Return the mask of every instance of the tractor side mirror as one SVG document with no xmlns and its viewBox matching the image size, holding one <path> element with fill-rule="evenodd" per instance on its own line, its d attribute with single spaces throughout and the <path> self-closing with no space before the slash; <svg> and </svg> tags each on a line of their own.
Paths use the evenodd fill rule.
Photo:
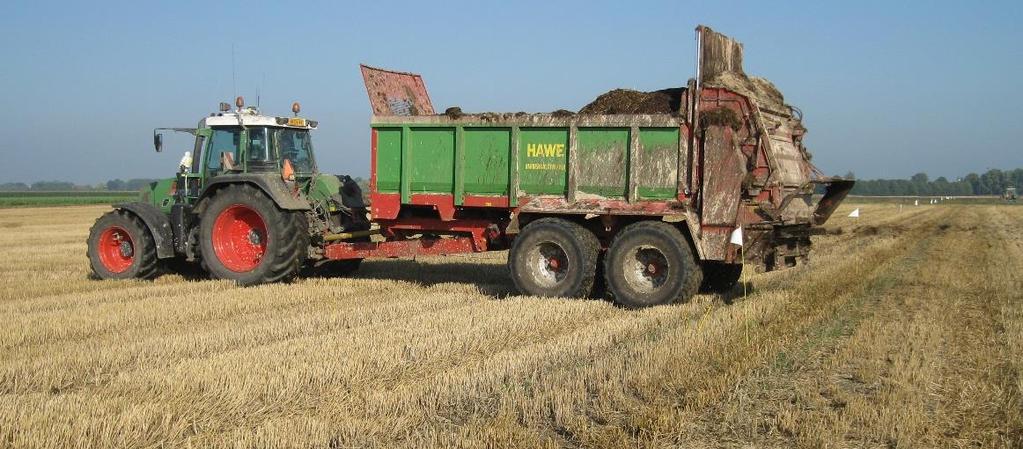
<svg viewBox="0 0 1023 449">
<path fill-rule="evenodd" d="M 154 133 L 154 147 L 156 152 L 161 152 L 163 144 L 162 143 L 162 134 L 158 133 Z"/>
</svg>

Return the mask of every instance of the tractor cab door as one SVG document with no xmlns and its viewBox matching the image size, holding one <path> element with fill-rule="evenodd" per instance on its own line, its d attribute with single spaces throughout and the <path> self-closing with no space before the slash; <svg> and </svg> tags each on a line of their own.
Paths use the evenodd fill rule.
<svg viewBox="0 0 1023 449">
<path fill-rule="evenodd" d="M 179 183 L 187 187 L 184 192 L 185 201 L 190 203 L 196 200 L 206 185 L 209 179 L 231 171 L 243 170 L 243 162 L 239 159 L 242 139 L 242 128 L 229 128 L 217 129 L 203 128 L 196 131 L 196 140 L 192 155 L 192 164 L 188 172 L 182 174 Z"/>
<path fill-rule="evenodd" d="M 211 134 L 211 130 L 207 128 L 202 128 L 195 131 L 195 143 L 192 152 L 191 166 L 187 170 L 179 175 L 178 186 L 184 186 L 184 190 L 179 190 L 185 202 L 190 203 L 197 198 L 203 187 L 202 177 L 203 163 L 203 159 L 206 153 L 205 148 Z"/>
<path fill-rule="evenodd" d="M 205 163 L 202 173 L 206 179 L 230 172 L 243 169 L 243 163 L 240 156 L 243 130 L 239 128 L 215 128 L 210 130 L 210 136 L 206 146 Z"/>
</svg>

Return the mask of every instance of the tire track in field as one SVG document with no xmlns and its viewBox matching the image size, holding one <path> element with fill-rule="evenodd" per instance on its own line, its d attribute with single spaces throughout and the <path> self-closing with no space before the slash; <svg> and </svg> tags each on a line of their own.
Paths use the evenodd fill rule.
<svg viewBox="0 0 1023 449">
<path fill-rule="evenodd" d="M 357 422 L 364 437 L 344 436 L 336 442 L 360 441 L 366 444 L 432 442 L 482 441 L 487 428 L 511 431 L 510 435 L 539 434 L 547 438 L 584 441 L 623 441 L 612 429 L 634 429 L 646 439 L 656 423 L 623 422 L 624 416 L 588 403 L 591 394 L 613 396 L 628 410 L 658 402 L 656 393 L 679 391 L 678 384 L 662 391 L 659 373 L 693 366 L 667 362 L 683 358 L 722 361 L 716 338 L 728 349 L 742 348 L 738 334 L 746 324 L 764 316 L 778 317 L 790 312 L 806 315 L 813 311 L 793 305 L 801 296 L 782 298 L 762 287 L 748 299 L 727 307 L 701 297 L 695 304 L 625 313 L 598 304 L 516 298 L 504 301 L 483 301 L 478 311 L 470 305 L 451 313 L 444 311 L 359 329 L 360 338 L 336 338 L 331 332 L 203 357 L 190 358 L 166 365 L 166 369 L 147 369 L 148 359 L 117 375 L 115 381 L 69 394 L 4 396 L 5 410 L 39 408 L 46 411 L 19 423 L 34 422 L 89 441 L 113 442 L 101 431 L 114 421 L 132 443 L 189 441 L 227 444 L 261 429 L 293 430 L 298 437 L 309 422 L 325 422 L 329 431 L 337 436 Z M 541 325 L 543 314 L 560 313 L 570 325 L 531 330 L 532 340 L 517 339 L 521 334 L 493 324 L 505 319 L 516 322 L 510 329 Z M 341 350 L 362 351 L 360 365 L 346 368 L 316 360 Z M 847 248 L 852 253 L 886 254 L 890 241 L 874 241 L 866 246 Z M 648 372 L 642 381 L 630 381 L 622 371 L 637 366 Z M 590 434 L 576 419 L 600 419 Z M 407 359 L 365 355 L 402 352 L 408 345 Z M 374 338 L 396 332 L 403 336 L 375 345 Z M 280 432 L 278 444 L 302 444 Z M 822 266 L 811 266 L 804 276 L 821 276 Z M 162 382 L 195 382 L 195 388 L 171 383 L 169 390 Z M 770 308 L 755 303 L 769 299 L 781 299 Z M 706 384 L 707 398 L 713 398 L 718 386 Z M 345 373 L 355 373 L 347 382 L 364 382 L 354 386 L 343 384 Z M 781 287 L 793 290 L 800 279 L 792 279 Z M 307 441 L 311 445 L 326 445 L 326 438 Z M 826 259 L 855 266 L 836 255 Z M 512 416 L 510 428 L 497 421 Z M 136 327 L 131 335 L 145 335 L 144 328 Z M 474 340 L 473 332 L 482 333 L 484 343 Z M 471 320 L 492 313 L 492 320 Z M 448 294 L 439 289 L 426 289 L 433 294 Z M 466 430 L 478 423 L 481 431 Z M 583 396 L 575 396 L 575 389 L 582 388 Z M 367 382 L 368 373 L 380 377 Z M 236 378 L 220 377 L 234 371 Z M 222 404 L 195 404 L 212 400 Z M 761 337 L 771 335 L 761 328 Z M 572 411 L 578 405 L 583 414 Z"/>
<path fill-rule="evenodd" d="M 401 426 L 400 423 L 414 422 L 424 426 L 431 415 L 450 422 L 444 410 L 464 407 L 463 399 L 473 401 L 472 409 L 482 412 L 493 405 L 492 399 L 464 398 L 459 393 L 488 391 L 498 378 L 514 379 L 518 374 L 542 372 L 562 364 L 575 364 L 606 352 L 610 349 L 648 338 L 648 333 L 668 320 L 659 313 L 624 312 L 617 310 L 612 314 L 599 320 L 582 323 L 583 327 L 569 328 L 559 327 L 557 332 L 543 334 L 541 338 L 489 353 L 480 353 L 473 357 L 449 363 L 442 369 L 422 372 L 388 384 L 354 391 L 342 387 L 307 399 L 308 410 L 332 410 L 330 422 L 371 422 L 381 428 L 410 433 L 398 435 L 398 439 L 414 438 L 418 427 Z M 251 432 L 239 424 L 232 429 L 197 436 L 191 443 L 219 445 Z M 269 413 L 264 420 L 274 422 L 292 415 L 286 408 Z M 381 444 L 370 440 L 348 441 L 338 440 L 343 445 Z M 699 313 L 707 304 L 690 309 L 686 314 Z"/>
<path fill-rule="evenodd" d="M 764 445 L 818 447 L 843 442 L 857 446 L 901 446 L 920 444 L 932 447 L 952 443 L 951 429 L 956 427 L 954 409 L 970 401 L 957 400 L 951 410 L 940 401 L 946 394 L 939 386 L 964 377 L 933 368 L 952 359 L 956 353 L 984 354 L 988 348 L 964 349 L 970 340 L 955 340 L 964 333 L 991 326 L 975 307 L 974 287 L 965 288 L 954 276 L 931 274 L 934 269 L 947 269 L 977 253 L 963 244 L 963 215 L 977 210 L 957 209 L 955 215 L 947 211 L 943 217 L 950 220 L 935 228 L 903 262 L 891 265 L 887 273 L 831 318 L 807 334 L 798 345 L 778 354 L 774 361 L 745 377 L 725 401 L 703 413 L 700 427 L 690 433 L 706 443 L 721 439 Z M 952 372 L 963 366 L 980 366 L 983 362 L 951 362 Z M 984 395 L 986 381 L 979 382 L 972 395 Z M 973 410 L 966 415 L 979 419 L 987 413 Z M 956 445 L 979 444 L 986 447 L 991 443 L 960 441 Z M 934 304 L 952 298 L 953 304 Z M 975 216 L 970 222 L 985 222 Z M 948 312 L 957 311 L 954 319 Z"/>
<path fill-rule="evenodd" d="M 752 276 L 751 279 L 758 288 L 768 289 L 786 285 L 793 282 L 797 282 L 799 278 L 813 272 L 819 265 L 829 263 L 829 259 L 835 258 L 836 254 L 846 254 L 852 251 L 858 251 L 864 242 L 875 236 L 889 237 L 912 227 L 912 225 L 904 226 L 891 226 L 895 222 L 910 223 L 927 222 L 942 212 L 938 208 L 921 208 L 910 211 L 892 214 L 872 215 L 870 219 L 858 219 L 854 222 L 840 223 L 840 228 L 849 230 L 839 235 L 825 235 L 813 237 L 813 249 L 809 263 L 777 272 L 761 273 Z M 876 233 L 864 232 L 858 232 L 854 229 L 868 229 L 871 228 L 881 230 Z"/>
<path fill-rule="evenodd" d="M 741 378 L 771 358 L 772 353 L 796 343 L 801 336 L 830 319 L 837 310 L 856 300 L 864 282 L 882 282 L 886 276 L 885 267 L 911 256 L 915 249 L 910 235 L 901 235 L 890 251 L 882 257 L 870 256 L 871 264 L 865 267 L 855 260 L 837 267 L 818 267 L 816 272 L 808 273 L 809 279 L 795 279 L 791 286 L 779 285 L 773 288 L 790 292 L 772 292 L 768 297 L 780 293 L 785 294 L 786 300 L 753 319 L 728 321 L 723 336 L 701 353 L 686 353 L 685 359 L 701 361 L 699 365 L 689 367 L 690 371 L 701 374 L 668 375 L 666 380 L 660 377 L 660 373 L 686 372 L 685 368 L 673 367 L 667 362 L 657 364 L 660 368 L 650 370 L 654 375 L 647 382 L 647 391 L 656 392 L 634 401 L 637 416 L 645 416 L 652 424 L 625 426 L 635 432 L 649 431 L 648 439 L 659 435 L 669 435 L 691 422 L 703 410 L 717 403 L 731 389 L 735 379 Z M 672 351 L 662 348 L 685 344 L 686 338 L 673 339 L 649 347 L 649 354 L 663 353 L 661 357 L 640 353 L 644 357 L 651 357 L 657 360 L 670 360 Z M 672 396 L 663 394 L 665 390 L 676 391 L 679 399 L 662 404 L 661 412 L 652 412 L 647 403 Z M 848 271 L 857 274 L 843 279 L 825 272 L 830 268 L 830 273 Z M 665 420 L 657 415 L 671 410 L 682 410 L 668 415 L 678 419 Z M 693 434 L 686 431 L 687 437 L 674 441 L 674 445 L 692 440 Z M 754 307 L 753 303 L 763 298 L 752 297 L 745 302 Z M 924 225 L 940 218 L 931 216 Z M 729 354 L 743 354 L 734 358 Z"/>
<path fill-rule="evenodd" d="M 757 444 L 786 446 L 797 443 L 791 430 L 778 425 L 779 408 L 784 408 L 788 400 L 799 400 L 788 394 L 778 394 L 779 386 L 768 384 L 773 379 L 788 382 L 799 376 L 799 371 L 819 368 L 820 362 L 812 358 L 832 354 L 862 322 L 874 316 L 884 296 L 888 295 L 924 262 L 923 253 L 933 250 L 938 244 L 933 237 L 925 237 L 904 255 L 883 262 L 884 268 L 846 301 L 839 305 L 830 316 L 805 328 L 791 344 L 778 348 L 772 360 L 739 378 L 735 388 L 722 403 L 711 406 L 700 414 L 698 430 L 688 433 L 702 435 L 697 440 L 709 444 L 716 440 L 756 442 Z M 781 369 L 787 374 L 777 374 Z"/>
<path fill-rule="evenodd" d="M 613 348 L 630 348 L 639 340 L 652 341 L 651 345 L 658 345 L 662 339 L 659 334 L 677 331 L 665 325 L 666 318 L 653 314 L 647 318 L 645 325 L 635 326 L 624 338 L 620 329 L 609 334 L 605 345 L 598 344 L 584 349 L 563 340 L 573 338 L 567 337 L 556 340 L 557 344 L 538 344 L 534 347 L 525 347 L 485 360 L 482 368 L 458 366 L 454 370 L 438 373 L 436 377 L 395 389 L 375 392 L 365 404 L 366 412 L 354 416 L 346 415 L 334 419 L 376 420 L 383 422 L 393 419 L 399 421 L 411 420 L 416 422 L 427 419 L 423 417 L 413 418 L 406 414 L 418 415 L 423 412 L 412 412 L 425 406 L 429 410 L 426 414 L 441 413 L 445 422 L 457 422 L 461 408 L 492 410 L 500 408 L 492 406 L 494 401 L 500 401 L 501 394 L 495 386 L 502 377 L 521 381 L 521 376 L 529 377 L 533 373 L 546 373 L 557 372 L 561 366 L 570 377 L 578 368 L 578 362 L 585 360 L 615 359 L 620 356 Z M 577 331 L 583 343 L 593 338 L 594 330 L 590 327 Z M 340 403 L 324 407 L 331 409 L 354 409 L 350 404 Z M 483 400 L 489 406 L 479 407 L 480 395 L 487 397 L 491 395 L 499 398 Z M 366 441 L 343 441 L 343 443 L 357 445 Z M 445 416 L 443 409 L 454 410 L 451 416 Z M 681 323 L 671 323 L 677 326 L 685 326 L 685 320 Z M 412 438 L 415 434 L 404 437 Z"/>
<path fill-rule="evenodd" d="M 640 425 L 634 422 L 649 419 L 651 423 L 663 422 L 663 413 L 672 414 L 671 410 L 697 410 L 714 401 L 727 390 L 727 382 L 708 382 L 707 380 L 720 379 L 722 374 L 732 375 L 738 367 L 725 365 L 714 367 L 714 360 L 730 360 L 723 353 L 741 353 L 741 351 L 729 351 L 723 347 L 742 347 L 742 333 L 743 321 L 724 316 L 738 311 L 730 308 L 721 308 L 706 316 L 708 320 L 717 319 L 723 323 L 710 329 L 697 330 L 682 328 L 670 334 L 668 338 L 655 339 L 650 343 L 629 348 L 630 356 L 608 355 L 607 362 L 612 372 L 626 373 L 630 371 L 622 360 L 632 360 L 645 368 L 647 383 L 641 387 L 624 380 L 605 389 L 592 386 L 586 387 L 601 391 L 637 391 L 633 394 L 619 395 L 619 403 L 610 407 L 617 410 L 635 408 L 626 422 L 620 413 L 609 413 L 602 416 L 602 410 L 590 410 L 601 419 L 595 421 L 611 423 L 605 426 L 611 435 L 621 431 L 627 434 L 642 433 L 649 424 Z M 768 310 L 769 314 L 759 320 L 770 322 L 770 315 L 789 318 L 785 322 L 766 327 L 754 326 L 750 338 L 756 347 L 758 341 L 767 346 L 793 339 L 789 333 L 797 333 L 808 324 L 823 319 L 827 316 L 801 306 L 797 296 Z M 607 433 L 591 429 L 594 419 L 588 418 L 549 423 L 550 427 L 561 427 L 562 433 L 574 434 L 578 438 L 593 432 L 596 436 L 591 443 L 607 437 Z M 681 403 L 665 404 L 666 409 L 651 411 L 651 404 L 672 390 L 679 389 L 680 396 L 692 398 Z M 833 302 L 848 300 L 848 291 L 854 291 L 861 279 L 848 279 L 852 289 L 843 285 L 833 286 L 831 290 L 838 294 Z M 754 352 L 739 360 L 731 360 L 741 366 L 752 367 L 750 359 L 766 359 L 768 352 L 765 348 L 754 348 Z M 685 351 L 688 342 L 713 338 L 713 342 L 698 348 L 697 352 Z M 561 411 L 587 407 L 585 398 L 576 398 L 577 403 L 561 404 Z M 547 403 L 556 405 L 563 401 L 559 389 L 550 389 Z M 697 360 L 699 364 L 695 366 L 670 366 L 671 360 Z M 904 243 L 901 248 L 889 254 L 887 260 L 894 260 L 910 250 Z M 859 266 L 849 268 L 855 271 L 868 272 L 875 276 L 881 275 L 878 267 L 866 268 Z M 668 387 L 675 383 L 696 385 L 697 393 L 685 393 L 686 387 Z M 668 430 L 653 426 L 651 433 L 657 434 Z M 607 376 L 605 372 L 592 374 L 583 378 Z M 740 308 L 756 300 L 751 299 L 734 307 Z M 800 289 L 813 290 L 813 287 L 795 286 Z M 793 314 L 806 318 L 793 320 Z M 774 335 L 759 335 L 763 332 L 774 332 Z M 672 373 L 680 373 L 677 379 L 672 379 Z M 575 374 L 568 371 L 567 377 L 571 378 Z M 668 372 L 667 379 L 659 377 Z M 562 412 L 570 417 L 572 413 Z"/>
</svg>

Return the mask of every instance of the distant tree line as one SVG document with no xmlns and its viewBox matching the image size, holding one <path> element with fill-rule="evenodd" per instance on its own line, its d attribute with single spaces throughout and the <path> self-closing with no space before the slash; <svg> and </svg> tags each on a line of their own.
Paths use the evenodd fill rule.
<svg viewBox="0 0 1023 449">
<path fill-rule="evenodd" d="M 880 196 L 887 195 L 941 195 L 952 196 L 975 195 L 1001 195 L 1006 187 L 1015 186 L 1018 190 L 1023 191 L 1023 167 L 1012 170 L 991 169 L 981 174 L 972 173 L 952 181 L 940 176 L 932 181 L 926 173 L 918 173 L 907 179 L 858 179 L 851 193 L 855 195 Z M 137 191 L 156 180 L 152 179 L 137 178 L 128 180 L 114 179 L 94 185 L 79 185 L 63 181 L 40 181 L 29 184 L 20 182 L 0 183 L 0 191 Z M 368 180 L 360 177 L 354 177 L 365 193 L 368 193 Z M 847 178 L 856 178 L 852 172 L 846 174 Z"/>
<path fill-rule="evenodd" d="M 38 181 L 30 184 L 21 182 L 10 182 L 0 184 L 0 191 L 23 191 L 27 192 L 32 191 L 137 191 L 156 180 L 137 178 L 128 180 L 115 179 L 94 185 L 77 185 L 71 182 L 61 181 Z"/>
<path fill-rule="evenodd" d="M 157 181 L 154 179 L 137 178 L 128 180 L 114 179 L 94 185 L 77 185 L 71 182 L 61 181 L 39 181 L 31 183 L 16 182 L 0 183 L 0 191 L 28 192 L 33 191 L 139 191 L 151 183 Z M 360 177 L 352 177 L 366 194 L 369 190 L 369 184 L 367 179 Z"/>
<path fill-rule="evenodd" d="M 907 179 L 885 179 L 857 180 L 851 194 L 872 196 L 895 195 L 932 195 L 943 196 L 988 195 L 999 195 L 1003 193 L 1006 187 L 1014 186 L 1023 192 L 1023 167 L 1013 170 L 1006 170 L 992 169 L 982 174 L 971 173 L 963 177 L 951 181 L 942 176 L 932 181 L 926 173 L 918 173 Z M 853 173 L 848 173 L 847 177 L 855 177 Z"/>
<path fill-rule="evenodd" d="M 136 178 L 134 179 L 124 180 L 118 179 L 108 180 L 105 184 L 106 190 L 115 191 L 137 191 L 147 186 L 151 183 L 157 181 L 154 179 L 150 179 Z"/>
</svg>

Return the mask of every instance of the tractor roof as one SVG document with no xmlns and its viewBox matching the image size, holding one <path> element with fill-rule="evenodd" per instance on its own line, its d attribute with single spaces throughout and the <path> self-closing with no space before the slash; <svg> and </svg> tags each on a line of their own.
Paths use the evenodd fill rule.
<svg viewBox="0 0 1023 449">
<path fill-rule="evenodd" d="M 204 118 L 200 126 L 214 127 L 219 126 L 259 126 L 282 127 L 300 129 L 316 129 L 318 122 L 298 117 L 282 117 L 261 115 L 257 109 L 251 107 L 247 107 L 236 111 L 220 112 L 213 113 L 208 117 Z"/>
</svg>

